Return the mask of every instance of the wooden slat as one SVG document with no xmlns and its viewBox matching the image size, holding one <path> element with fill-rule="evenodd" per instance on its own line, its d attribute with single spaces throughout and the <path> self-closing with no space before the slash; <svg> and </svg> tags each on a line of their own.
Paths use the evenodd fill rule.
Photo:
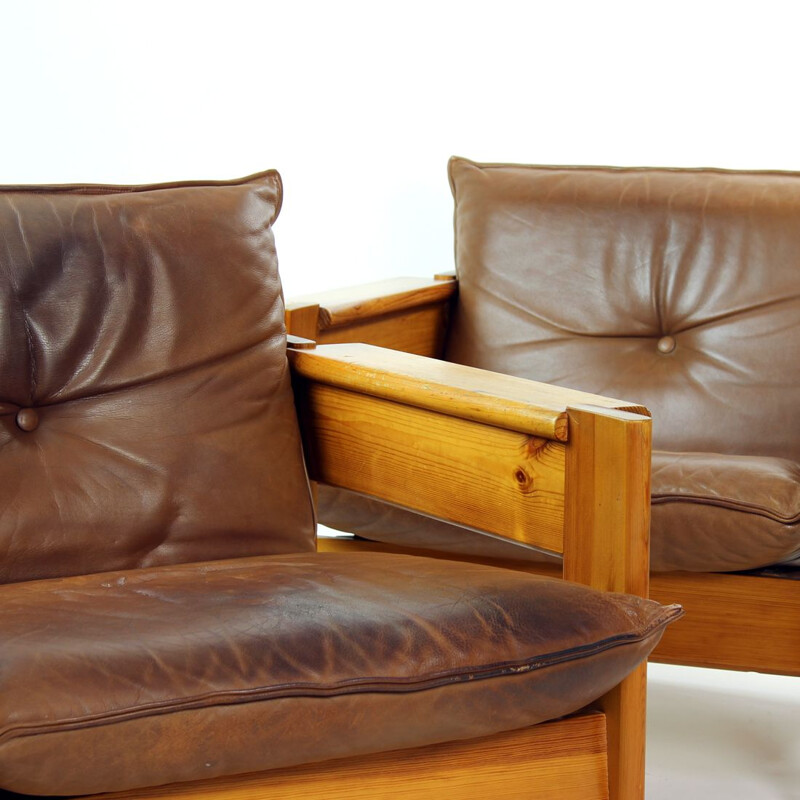
<svg viewBox="0 0 800 800">
<path fill-rule="evenodd" d="M 668 630 L 653 655 L 653 660 L 693 666 L 754 671 L 800 676 L 800 581 L 744 575 L 701 573 L 664 573 L 651 576 L 651 596 L 660 602 L 679 602 L 686 610 L 686 617 Z"/>
<path fill-rule="evenodd" d="M 599 590 L 631 593 L 648 597 L 650 495 L 651 419 L 643 416 L 589 406 L 569 408 L 570 440 L 566 452 L 564 559 L 563 570 L 564 578 L 589 585 Z M 601 699 L 600 704 L 608 717 L 609 774 L 610 796 L 616 800 L 644 800 L 645 715 L 646 701 L 646 664 L 642 664 L 619 685 Z"/>
<path fill-rule="evenodd" d="M 368 318 L 430 304 L 445 302 L 453 296 L 458 288 L 454 279 L 443 280 L 413 277 L 401 277 L 341 289 L 337 289 L 294 298 L 287 303 L 287 312 L 299 307 L 317 305 L 320 309 L 320 331 L 349 324 Z"/>
<path fill-rule="evenodd" d="M 300 391 L 310 475 L 315 480 L 381 498 L 401 506 L 557 552 L 561 552 L 563 531 L 564 444 L 535 437 L 349 391 L 312 382 Z"/>
<path fill-rule="evenodd" d="M 318 337 L 319 327 L 319 307 L 316 303 L 307 305 L 298 305 L 292 308 L 287 308 L 285 312 L 285 322 L 288 333 L 307 339 L 316 341 Z"/>
<path fill-rule="evenodd" d="M 559 441 L 565 441 L 568 436 L 567 406 L 584 404 L 647 413 L 642 407 L 621 401 L 509 376 L 362 344 L 322 346 L 313 351 L 290 352 L 290 359 L 295 373 L 308 379 L 357 391 L 414 406 Z"/>
<path fill-rule="evenodd" d="M 263 800 L 270 798 L 285 800 L 409 800 L 485 800 L 496 796 L 532 800 L 608 800 L 605 761 L 605 728 L 603 715 L 595 713 L 575 716 L 521 730 L 478 739 L 379 754 L 254 774 L 119 793 L 95 795 L 85 800 Z"/>
</svg>

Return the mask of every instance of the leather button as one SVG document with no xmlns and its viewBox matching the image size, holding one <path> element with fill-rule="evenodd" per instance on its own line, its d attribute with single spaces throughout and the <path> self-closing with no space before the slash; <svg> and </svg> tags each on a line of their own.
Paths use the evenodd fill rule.
<svg viewBox="0 0 800 800">
<path fill-rule="evenodd" d="M 658 351 L 664 354 L 668 354 L 674 351 L 676 347 L 676 342 L 673 336 L 663 336 L 658 340 L 657 347 Z"/>
<path fill-rule="evenodd" d="M 31 408 L 22 408 L 17 412 L 16 419 L 16 423 L 19 428 L 26 432 L 32 432 L 38 427 L 39 421 L 39 416 L 36 410 Z"/>
</svg>

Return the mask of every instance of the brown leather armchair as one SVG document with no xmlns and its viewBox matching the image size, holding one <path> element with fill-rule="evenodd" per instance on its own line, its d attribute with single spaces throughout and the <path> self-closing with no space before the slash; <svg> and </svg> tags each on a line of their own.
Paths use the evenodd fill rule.
<svg viewBox="0 0 800 800">
<path fill-rule="evenodd" d="M 800 174 L 709 170 L 549 167 L 478 164 L 454 157 L 449 166 L 455 204 L 456 273 L 432 280 L 402 279 L 299 299 L 289 305 L 289 329 L 321 341 L 364 341 L 514 375 L 637 399 L 654 414 L 652 493 L 652 595 L 679 600 L 688 611 L 685 623 L 670 630 L 653 656 L 657 661 L 800 675 L 800 357 Z M 536 551 L 325 489 L 320 496 L 320 522 L 370 540 L 501 564 L 540 573 L 558 573 L 558 565 Z"/>
<path fill-rule="evenodd" d="M 453 798 L 484 797 L 499 787 L 514 797 L 604 798 L 643 797 L 644 659 L 679 610 L 606 588 L 646 595 L 650 420 L 618 401 L 538 387 L 528 381 L 365 346 L 325 347 L 297 340 L 288 353 L 272 229 L 281 201 L 280 178 L 268 172 L 238 181 L 138 186 L 5 187 L 0 195 L 0 789 L 42 795 L 123 792 L 115 797 L 440 797 L 442 781 Z M 315 520 L 307 471 L 316 479 L 503 535 L 521 533 L 562 552 L 569 583 L 471 564 L 388 554 L 315 552 Z M 552 489 L 544 502 L 525 488 L 531 472 L 547 475 Z"/>
</svg>

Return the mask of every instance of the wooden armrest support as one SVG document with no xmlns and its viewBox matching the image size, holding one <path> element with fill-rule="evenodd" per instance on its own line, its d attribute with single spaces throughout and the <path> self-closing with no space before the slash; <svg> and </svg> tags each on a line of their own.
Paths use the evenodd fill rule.
<svg viewBox="0 0 800 800">
<path fill-rule="evenodd" d="M 629 500 L 627 492 L 646 491 L 646 486 L 627 486 L 620 454 L 613 451 L 602 423 L 594 434 L 596 416 L 623 431 L 633 421 L 647 421 L 641 406 L 362 344 L 349 344 L 290 350 L 290 359 L 298 388 L 312 478 L 375 497 L 440 518 L 552 552 L 565 552 L 565 536 L 594 536 L 595 528 L 586 524 L 583 509 L 565 502 L 565 477 L 571 458 L 568 447 L 572 426 L 578 434 L 573 451 L 581 453 L 581 466 L 571 479 L 581 503 L 610 507 Z M 600 577 L 568 546 L 567 566 L 577 579 L 611 588 L 607 577 Z M 591 463 L 602 464 L 615 499 L 595 492 Z M 593 453 L 597 446 L 610 452 L 605 462 Z M 607 542 L 592 543 L 600 558 Z M 626 568 L 620 568 L 619 590 L 624 588 Z M 577 543 L 574 550 L 583 554 L 585 546 Z"/>
<path fill-rule="evenodd" d="M 327 344 L 339 342 L 363 342 L 427 356 L 438 357 L 442 356 L 451 302 L 457 291 L 457 283 L 454 276 L 444 274 L 433 279 L 417 278 L 399 278 L 297 298 L 288 303 L 286 309 L 287 332 Z"/>
<path fill-rule="evenodd" d="M 294 298 L 287 303 L 286 309 L 290 314 L 299 309 L 315 306 L 319 307 L 319 329 L 323 330 L 351 324 L 356 321 L 393 312 L 445 301 L 451 298 L 457 289 L 455 278 L 444 275 L 433 279 L 410 277 L 401 277 Z"/>
</svg>

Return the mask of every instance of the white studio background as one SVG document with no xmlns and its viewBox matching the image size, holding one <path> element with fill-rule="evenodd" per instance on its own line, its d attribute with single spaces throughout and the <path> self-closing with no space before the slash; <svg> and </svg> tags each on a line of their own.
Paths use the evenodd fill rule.
<svg viewBox="0 0 800 800">
<path fill-rule="evenodd" d="M 791 3 L 681 2 L 512 2 L 505 0 L 342 2 L 222 0 L 0 0 L 0 183 L 71 182 L 134 182 L 237 177 L 274 166 L 283 173 L 286 195 L 276 234 L 287 296 L 400 274 L 428 275 L 452 267 L 452 207 L 445 167 L 451 153 L 486 161 L 800 169 L 798 82 L 800 59 Z"/>
</svg>

